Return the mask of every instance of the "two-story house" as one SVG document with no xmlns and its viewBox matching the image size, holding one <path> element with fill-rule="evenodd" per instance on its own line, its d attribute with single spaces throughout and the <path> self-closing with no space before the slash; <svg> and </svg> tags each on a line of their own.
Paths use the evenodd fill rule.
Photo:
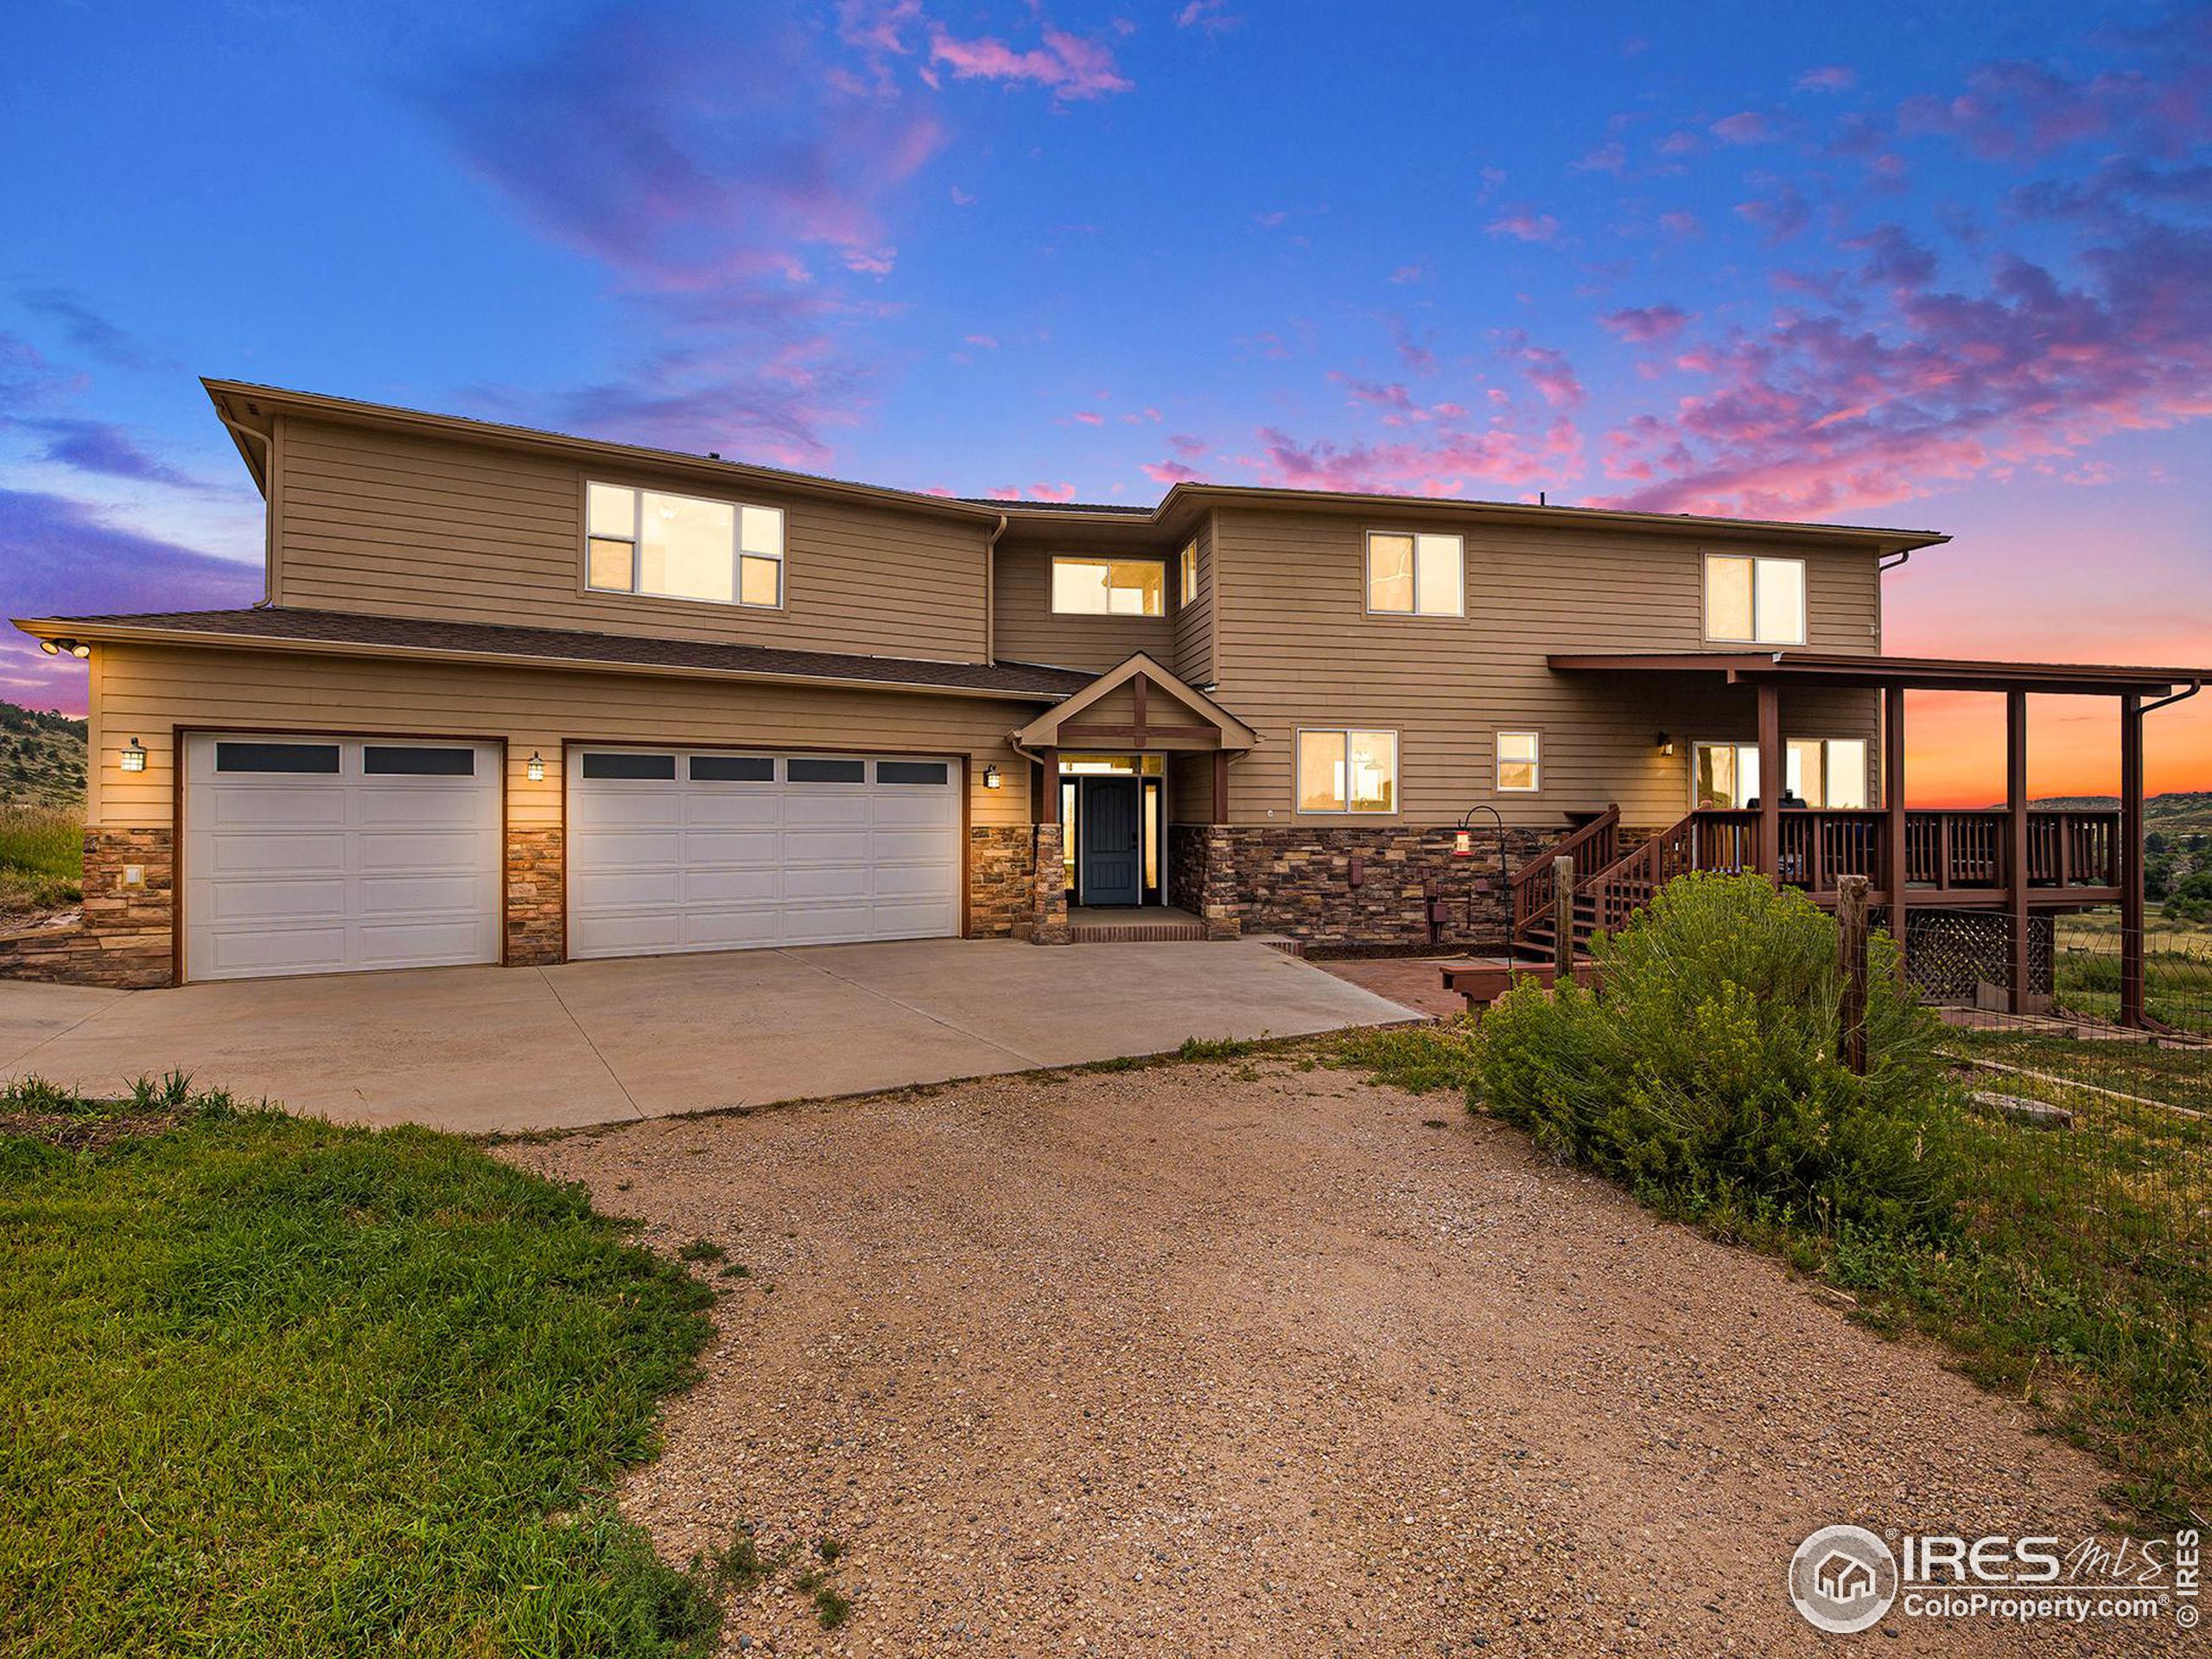
<svg viewBox="0 0 2212 1659">
<path fill-rule="evenodd" d="M 1916 531 L 1187 484 L 1145 510 L 956 499 L 231 382 L 207 387 L 266 503 L 267 599 L 250 609 L 25 621 L 48 648 L 89 657 L 91 751 L 85 927 L 15 955 L 15 969 L 118 984 L 959 935 L 1061 941 L 1096 911 L 1159 906 L 1211 937 L 1255 931 L 1349 944 L 1501 944 L 1562 837 L 1592 874 L 1690 819 L 1807 884 L 1856 860 L 1927 885 L 1885 799 L 1881 568 L 1945 538 Z M 2149 670 L 2110 690 L 2158 691 Z M 1776 821 L 1802 804 L 1820 829 Z"/>
</svg>

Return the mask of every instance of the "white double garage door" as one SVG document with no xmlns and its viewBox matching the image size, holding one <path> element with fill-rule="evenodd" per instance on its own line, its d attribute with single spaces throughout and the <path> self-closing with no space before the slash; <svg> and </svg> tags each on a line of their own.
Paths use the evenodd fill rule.
<svg viewBox="0 0 2212 1659">
<path fill-rule="evenodd" d="M 961 766 L 956 759 L 570 746 L 565 788 L 569 956 L 591 957 L 947 936 L 959 929 Z M 504 797 L 497 744 L 244 734 L 192 737 L 186 742 L 184 933 L 187 979 L 233 978 L 494 962 L 499 959 Z"/>
</svg>

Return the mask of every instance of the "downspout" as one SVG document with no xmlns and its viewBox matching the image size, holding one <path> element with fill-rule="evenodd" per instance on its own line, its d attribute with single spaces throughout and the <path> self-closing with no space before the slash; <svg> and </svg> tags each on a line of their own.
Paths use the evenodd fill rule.
<svg viewBox="0 0 2212 1659">
<path fill-rule="evenodd" d="M 985 663 L 995 663 L 995 547 L 1010 524 L 1009 515 L 1002 512 L 998 514 L 996 524 L 987 542 L 985 582 L 986 615 L 985 620 Z"/>
<path fill-rule="evenodd" d="M 274 541 L 276 527 L 270 505 L 272 492 L 275 486 L 273 437 L 243 425 L 219 407 L 217 411 L 219 422 L 241 442 L 251 442 L 261 450 L 262 493 L 264 498 L 264 594 L 253 608 L 266 608 L 274 602 L 270 586 L 274 568 Z"/>
</svg>

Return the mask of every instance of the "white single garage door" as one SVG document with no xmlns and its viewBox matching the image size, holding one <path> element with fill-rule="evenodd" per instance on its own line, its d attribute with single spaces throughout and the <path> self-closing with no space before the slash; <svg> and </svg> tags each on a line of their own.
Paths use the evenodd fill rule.
<svg viewBox="0 0 2212 1659">
<path fill-rule="evenodd" d="M 954 759 L 577 747 L 568 755 L 569 955 L 576 958 L 950 936 L 959 929 L 962 766 Z"/>
<path fill-rule="evenodd" d="M 185 977 L 201 980 L 498 962 L 502 795 L 499 746 L 400 739 L 334 740 L 243 734 L 189 737 L 185 752 Z"/>
</svg>

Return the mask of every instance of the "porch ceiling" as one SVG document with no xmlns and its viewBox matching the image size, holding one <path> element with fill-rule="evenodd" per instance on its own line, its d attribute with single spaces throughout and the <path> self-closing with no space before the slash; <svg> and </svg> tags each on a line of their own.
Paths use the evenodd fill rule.
<svg viewBox="0 0 2212 1659">
<path fill-rule="evenodd" d="M 1798 683 L 1850 687 L 2052 694 L 2164 696 L 2177 686 L 2193 688 L 2212 679 L 2212 669 L 2155 667 L 1937 658 L 1783 650 L 1742 652 L 1553 654 L 1547 660 L 1554 671 L 1720 675 L 1728 683 Z"/>
</svg>

